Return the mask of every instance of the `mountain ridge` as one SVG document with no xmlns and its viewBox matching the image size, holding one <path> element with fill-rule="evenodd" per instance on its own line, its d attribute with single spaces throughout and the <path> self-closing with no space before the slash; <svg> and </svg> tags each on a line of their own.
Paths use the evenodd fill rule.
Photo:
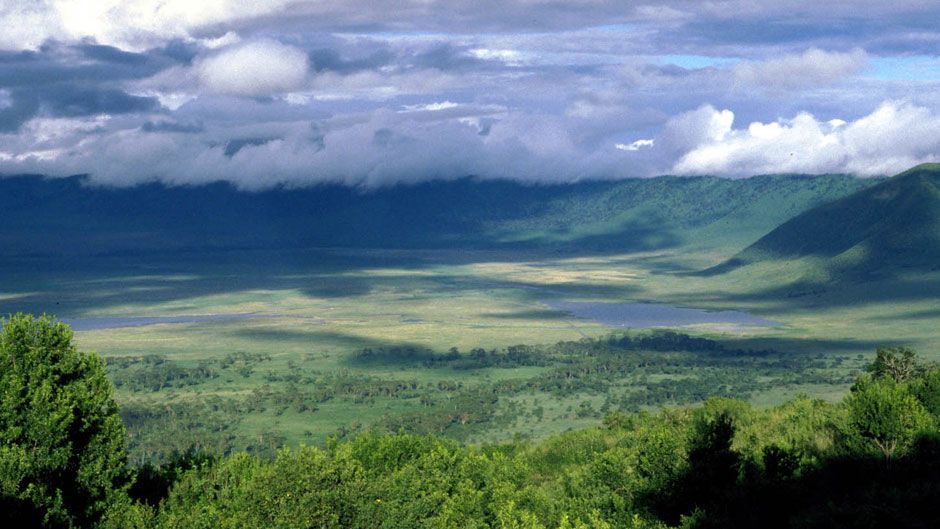
<svg viewBox="0 0 940 529">
<path fill-rule="evenodd" d="M 890 274 L 895 268 L 936 270 L 940 261 L 940 164 L 922 164 L 852 194 L 807 210 L 778 226 L 724 263 L 712 269 L 709 273 L 722 273 L 764 261 L 818 258 L 831 273 L 844 278 Z"/>
<path fill-rule="evenodd" d="M 168 187 L 157 183 L 128 188 L 87 187 L 81 178 L 49 179 L 27 176 L 0 178 L 0 208 L 4 229 L 0 234 L 0 255 L 63 255 L 177 251 L 185 249 L 290 248 L 310 247 L 540 249 L 568 252 L 623 252 L 660 249 L 692 244 L 710 244 L 734 250 L 745 246 L 791 216 L 819 204 L 871 186 L 875 182 L 842 175 L 767 175 L 738 180 L 710 177 L 665 177 L 531 186 L 508 181 L 482 181 L 469 178 L 452 181 L 434 181 L 367 192 L 334 184 L 309 188 L 242 192 L 223 182 L 194 187 Z"/>
</svg>

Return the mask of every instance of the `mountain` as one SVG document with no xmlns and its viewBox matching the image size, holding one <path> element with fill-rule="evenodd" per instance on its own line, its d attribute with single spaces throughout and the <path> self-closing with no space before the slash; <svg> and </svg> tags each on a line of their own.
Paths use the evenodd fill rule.
<svg viewBox="0 0 940 529">
<path fill-rule="evenodd" d="M 856 278 L 887 276 L 902 270 L 937 270 L 940 266 L 940 164 L 923 164 L 850 195 L 807 210 L 784 223 L 711 272 L 725 272 L 748 265 L 775 260 L 811 260 L 826 268 L 829 277 Z"/>
<path fill-rule="evenodd" d="M 785 220 L 812 207 L 871 187 L 875 182 L 842 175 L 815 176 L 775 175 L 736 180 L 709 177 L 673 177 L 546 185 L 528 185 L 507 181 L 482 181 L 470 178 L 364 190 L 335 185 L 244 193 L 225 183 L 193 187 L 168 187 L 158 183 L 128 188 L 96 188 L 80 177 L 52 179 L 33 176 L 0 177 L 0 255 L 91 255 L 214 249 L 332 247 L 371 248 L 447 248 L 534 249 L 567 252 L 621 252 L 659 249 L 689 245 L 728 249 L 742 248 Z"/>
</svg>

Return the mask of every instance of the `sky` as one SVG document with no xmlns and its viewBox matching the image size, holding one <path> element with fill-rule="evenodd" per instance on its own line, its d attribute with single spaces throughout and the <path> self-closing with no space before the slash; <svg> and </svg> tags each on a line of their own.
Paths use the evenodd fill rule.
<svg viewBox="0 0 940 529">
<path fill-rule="evenodd" d="M 676 174 L 739 177 L 771 173 L 850 173 L 866 176 L 892 174 L 922 162 L 940 161 L 940 5 L 932 1 L 667 0 L 660 2 L 578 0 L 2 0 L 0 8 L 0 174 L 85 175 L 93 185 L 126 186 L 158 181 L 175 186 L 227 181 L 244 190 L 340 183 L 366 188 L 469 176 L 549 183 Z"/>
</svg>

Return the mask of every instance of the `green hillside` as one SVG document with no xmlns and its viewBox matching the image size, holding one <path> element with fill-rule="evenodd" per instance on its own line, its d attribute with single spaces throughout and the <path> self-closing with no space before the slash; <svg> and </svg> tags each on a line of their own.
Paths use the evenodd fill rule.
<svg viewBox="0 0 940 529">
<path fill-rule="evenodd" d="M 807 209 L 872 185 L 872 181 L 837 175 L 816 176 L 794 175 L 765 175 L 739 180 L 710 177 L 667 177 L 625 180 L 596 190 L 588 194 L 569 193 L 555 197 L 545 203 L 543 209 L 523 218 L 502 220 L 490 223 L 492 233 L 499 241 L 545 245 L 576 244 L 580 246 L 638 250 L 691 245 L 698 247 L 725 248 L 743 247 L 782 222 Z"/>
<path fill-rule="evenodd" d="M 847 279 L 890 277 L 903 272 L 937 270 L 940 262 L 940 164 L 923 164 L 848 196 L 805 211 L 779 226 L 712 272 L 725 272 L 744 266 L 773 261 L 791 261 L 802 260 L 823 268 L 830 278 Z"/>
<path fill-rule="evenodd" d="M 544 250 L 574 253 L 646 251 L 692 245 L 731 252 L 742 248 L 787 219 L 807 209 L 871 186 L 873 181 L 841 175 L 814 176 L 774 175 L 732 180 L 713 177 L 632 179 L 613 182 L 588 182 L 534 186 L 505 181 L 481 181 L 470 178 L 368 190 L 332 185 L 298 189 L 275 189 L 254 193 L 242 192 L 224 183 L 195 187 L 167 187 L 156 184 L 120 189 L 88 187 L 81 178 L 45 179 L 33 176 L 0 178 L 0 204 L 5 228 L 0 234 L 0 255 L 82 255 L 160 253 L 190 250 L 249 249 L 291 249 L 307 247 Z"/>
</svg>

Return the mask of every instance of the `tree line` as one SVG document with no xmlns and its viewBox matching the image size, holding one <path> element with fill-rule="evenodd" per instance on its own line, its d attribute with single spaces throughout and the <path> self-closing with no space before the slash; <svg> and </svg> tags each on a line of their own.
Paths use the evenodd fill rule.
<svg viewBox="0 0 940 529">
<path fill-rule="evenodd" d="M 655 413 L 610 411 L 598 427 L 572 431 L 535 442 L 520 440 L 496 444 L 467 445 L 439 435 L 367 432 L 344 440 L 334 439 L 322 447 L 282 448 L 271 458 L 242 452 L 226 455 L 209 450 L 186 450 L 161 464 L 128 465 L 125 432 L 102 359 L 75 349 L 70 328 L 52 318 L 17 315 L 4 322 L 0 337 L 0 521 L 5 527 L 98 528 L 470 528 L 530 529 L 695 528 L 940 527 L 940 430 L 940 370 L 906 348 L 881 348 L 842 402 L 832 404 L 802 396 L 772 409 L 756 409 L 741 400 L 713 397 L 700 406 L 667 408 Z"/>
</svg>

